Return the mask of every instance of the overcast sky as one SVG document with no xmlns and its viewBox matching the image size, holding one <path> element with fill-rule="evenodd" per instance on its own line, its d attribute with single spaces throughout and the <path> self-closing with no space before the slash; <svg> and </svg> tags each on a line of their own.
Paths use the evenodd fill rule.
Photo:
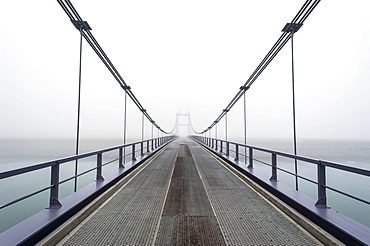
<svg viewBox="0 0 370 246">
<path fill-rule="evenodd" d="M 171 131 L 177 112 L 190 112 L 193 124 L 197 131 L 202 131 L 213 122 L 245 82 L 281 34 L 283 26 L 292 20 L 305 1 L 291 0 L 232 1 L 228 0 L 192 0 L 184 1 L 156 0 L 118 1 L 74 0 L 72 2 L 82 18 L 90 24 L 92 32 L 126 82 L 154 120 L 166 131 Z M 3 1 L 0 5 L 0 137 L 54 137 L 75 138 L 76 127 L 79 51 L 79 33 L 73 26 L 56 0 L 19 1 Z M 297 131 L 298 138 L 370 139 L 370 20 L 369 16 L 370 4 L 368 0 L 323 0 L 308 18 L 294 39 Z M 248 136 L 292 138 L 291 54 L 289 42 L 247 93 Z M 81 137 L 122 137 L 124 92 L 85 41 L 83 49 L 81 120 Z M 241 100 L 229 113 L 229 136 L 243 135 L 243 104 Z M 134 136 L 140 136 L 141 114 L 130 102 L 128 113 L 128 132 Z M 219 124 L 219 137 L 223 136 L 224 121 Z M 151 128 L 146 121 L 145 135 L 149 137 Z"/>
</svg>

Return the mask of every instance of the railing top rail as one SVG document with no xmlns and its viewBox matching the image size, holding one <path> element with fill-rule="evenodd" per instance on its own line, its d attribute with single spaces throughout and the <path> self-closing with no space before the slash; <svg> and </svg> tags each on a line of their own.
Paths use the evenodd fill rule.
<svg viewBox="0 0 370 246">
<path fill-rule="evenodd" d="M 370 177 L 370 170 L 363 169 L 349 166 L 346 166 L 342 164 L 335 162 L 324 160 L 308 157 L 297 155 L 292 154 L 288 153 L 264 148 L 255 146 L 242 144 L 230 141 L 222 140 L 223 139 L 210 138 L 206 137 L 206 138 L 215 140 L 225 142 L 243 147 L 249 148 L 260 151 L 278 155 L 279 156 L 281 156 L 306 162 L 314 164 L 319 164 L 332 168 L 362 175 Z"/>
<path fill-rule="evenodd" d="M 149 141 L 157 139 L 162 137 L 156 137 L 158 138 L 149 139 L 132 143 L 121 145 L 116 146 L 102 149 L 75 155 L 62 158 L 39 163 L 34 165 L 20 168 L 12 170 L 1 172 L 0 173 L 0 180 L 21 174 L 30 172 L 35 171 L 49 167 L 56 164 L 60 164 L 81 159 L 99 154 L 116 150 L 120 148 L 123 148 Z"/>
</svg>

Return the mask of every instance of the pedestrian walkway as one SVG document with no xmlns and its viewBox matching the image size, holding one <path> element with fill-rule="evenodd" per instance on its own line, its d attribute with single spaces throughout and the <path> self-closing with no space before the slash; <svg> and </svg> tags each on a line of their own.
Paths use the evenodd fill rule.
<svg viewBox="0 0 370 246">
<path fill-rule="evenodd" d="M 165 150 L 95 212 L 84 221 L 62 241 L 59 245 L 319 245 L 320 243 L 274 207 L 204 150 L 200 146 L 188 139 L 178 139 L 170 144 Z"/>
</svg>

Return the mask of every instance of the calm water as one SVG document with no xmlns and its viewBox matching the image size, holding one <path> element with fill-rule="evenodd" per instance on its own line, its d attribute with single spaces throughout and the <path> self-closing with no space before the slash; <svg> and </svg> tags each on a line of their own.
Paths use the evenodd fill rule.
<svg viewBox="0 0 370 246">
<path fill-rule="evenodd" d="M 0 139 L 0 172 L 10 170 L 59 158 L 74 155 L 75 147 L 75 140 L 63 139 Z M 298 155 L 333 161 L 370 170 L 370 141 L 306 140 L 300 140 L 298 144 Z M 46 169 L 17 177 L 4 180 L 0 180 L 0 204 L 6 203 L 13 199 L 38 189 L 50 185 L 50 170 Z M 0 232 L 5 230 L 15 224 L 48 206 L 48 200 L 49 192 L 44 192 L 25 200 L 13 206 L 0 210 Z M 360 197 L 366 200 L 370 200 L 370 178 L 361 177 L 333 170 L 327 170 L 327 184 Z M 332 192 L 328 191 L 328 203 L 331 208 L 349 216 L 370 227 L 370 206 L 362 204 Z M 121 139 L 88 139 L 81 141 L 80 153 L 123 144 Z M 251 139 L 248 144 L 291 153 L 293 148 L 290 140 L 275 140 Z M 316 186 L 305 181 L 299 181 L 299 190 L 316 200 L 317 192 Z M 299 163 L 298 173 L 316 180 L 316 167 L 309 164 Z M 61 167 L 61 179 L 74 174 L 74 163 L 67 163 Z M 60 186 L 60 193 L 61 199 L 67 196 L 73 192 L 73 182 L 68 182 Z M 79 162 L 79 172 L 95 166 L 95 158 L 90 158 Z M 279 182 L 283 182 L 290 186 L 295 187 L 294 178 L 279 171 L 278 176 Z M 78 183 L 78 189 L 94 181 L 95 174 L 91 173 L 81 178 Z M 278 165 L 292 171 L 294 163 L 288 160 L 278 159 Z M 118 163 L 113 163 L 103 168 L 103 175 L 117 168 Z M 270 175 L 270 169 L 264 165 L 255 163 L 255 168 Z M 104 162 L 118 157 L 118 152 L 113 152 L 102 157 Z M 255 157 L 269 162 L 271 156 L 256 152 Z M 134 139 L 127 142 L 138 141 Z"/>
</svg>

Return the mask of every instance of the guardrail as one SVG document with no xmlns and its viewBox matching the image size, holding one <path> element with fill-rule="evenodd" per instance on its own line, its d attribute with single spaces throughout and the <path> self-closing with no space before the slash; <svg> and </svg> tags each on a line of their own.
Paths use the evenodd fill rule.
<svg viewBox="0 0 370 246">
<path fill-rule="evenodd" d="M 247 168 L 251 169 L 254 168 L 254 162 L 258 162 L 271 168 L 271 175 L 270 180 L 275 181 L 278 179 L 278 170 L 293 176 L 296 178 L 296 187 L 298 187 L 298 178 L 314 184 L 317 186 L 317 201 L 315 205 L 316 207 L 327 208 L 327 194 L 326 196 L 327 189 L 363 203 L 370 205 L 370 201 L 358 197 L 330 186 L 326 184 L 327 182 L 326 172 L 327 168 L 330 168 L 364 176 L 370 177 L 370 171 L 368 170 L 343 165 L 338 163 L 327 161 L 276 151 L 258 147 L 247 145 L 237 143 L 218 139 L 199 136 L 191 136 L 191 138 L 213 150 L 222 154 L 230 159 L 232 152 L 235 158 L 232 160 L 237 164 L 239 161 L 241 156 L 243 156 L 246 164 L 248 159 L 248 164 Z M 316 165 L 316 180 L 311 179 L 282 168 L 278 166 L 278 156 L 284 157 L 296 161 L 300 161 Z M 254 158 L 254 151 L 260 151 L 271 155 L 271 164 Z"/>
<path fill-rule="evenodd" d="M 142 157 L 149 154 L 173 140 L 177 136 L 165 136 L 128 144 L 104 149 L 68 157 L 54 160 L 22 168 L 3 172 L 0 173 L 0 180 L 32 172 L 38 170 L 50 168 L 50 185 L 42 188 L 11 201 L 7 202 L 6 204 L 0 205 L 0 209 L 7 207 L 45 191 L 50 190 L 49 203 L 49 208 L 59 208 L 63 205 L 59 201 L 59 189 L 60 185 L 68 181 L 75 180 L 88 173 L 95 171 L 96 173 L 96 181 L 103 180 L 103 167 L 107 165 L 118 161 L 118 168 L 123 168 L 128 158 L 132 163 L 136 161 L 138 157 Z M 96 156 L 96 166 L 89 169 L 76 175 L 70 176 L 64 180 L 60 180 L 60 168 L 63 164 L 75 161 L 77 166 L 78 160 Z M 103 154 L 118 150 L 118 157 L 103 164 Z M 75 191 L 76 189 L 76 181 L 75 183 Z"/>
</svg>

